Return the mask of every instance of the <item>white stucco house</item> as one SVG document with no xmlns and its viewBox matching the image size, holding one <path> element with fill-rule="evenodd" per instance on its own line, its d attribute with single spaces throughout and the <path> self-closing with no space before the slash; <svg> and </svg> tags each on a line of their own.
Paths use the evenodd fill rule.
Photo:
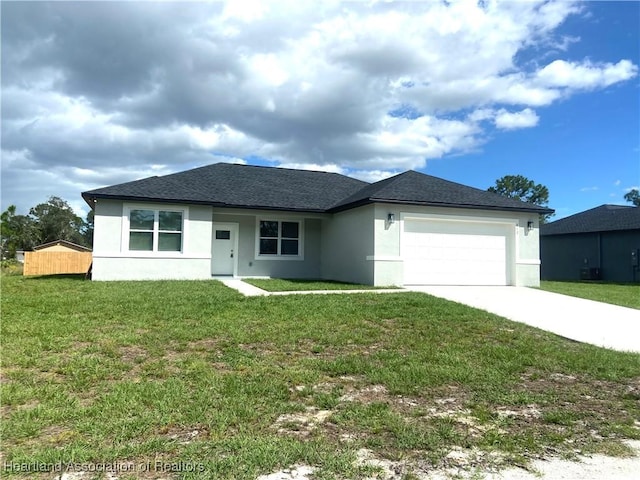
<svg viewBox="0 0 640 480">
<path fill-rule="evenodd" d="M 85 192 L 81 195 L 95 212 L 93 256 L 93 280 L 206 279 L 217 276 L 301 278 L 334 280 L 383 286 L 421 284 L 538 286 L 540 277 L 539 215 L 552 212 L 548 209 L 416 172 L 412 170 L 372 184 L 334 173 L 219 163 L 165 176 L 153 177 Z"/>
</svg>

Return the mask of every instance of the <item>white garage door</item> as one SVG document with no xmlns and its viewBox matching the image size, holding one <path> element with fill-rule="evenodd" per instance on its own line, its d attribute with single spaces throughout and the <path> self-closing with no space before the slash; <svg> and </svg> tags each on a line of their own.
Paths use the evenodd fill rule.
<svg viewBox="0 0 640 480">
<path fill-rule="evenodd" d="M 412 285 L 507 285 L 509 281 L 508 274 L 508 259 L 509 239 L 511 228 L 507 224 L 417 219 L 406 218 L 404 222 L 401 251 L 404 262 L 404 284 Z"/>
</svg>

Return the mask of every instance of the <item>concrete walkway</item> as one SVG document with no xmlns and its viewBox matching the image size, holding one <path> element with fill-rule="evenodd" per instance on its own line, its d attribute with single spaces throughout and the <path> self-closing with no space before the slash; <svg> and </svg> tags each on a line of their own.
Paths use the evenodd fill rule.
<svg viewBox="0 0 640 480">
<path fill-rule="evenodd" d="M 270 293 L 245 282 L 238 278 L 228 277 L 213 277 L 214 280 L 218 280 L 226 286 L 235 290 L 246 296 L 264 296 Z"/>
<path fill-rule="evenodd" d="M 517 287 L 439 286 L 414 286 L 411 290 L 426 293 L 484 310 L 512 320 L 533 326 L 573 340 L 622 351 L 640 352 L 640 310 L 623 307 L 549 292 L 533 288 Z"/>
<path fill-rule="evenodd" d="M 318 294 L 338 294 L 361 293 L 391 293 L 408 292 L 409 290 L 399 288 L 397 289 L 363 289 L 341 290 L 312 290 L 290 291 L 280 291 L 272 292 L 261 289 L 243 281 L 239 278 L 225 277 L 213 277 L 213 279 L 220 281 L 226 286 L 236 290 L 246 296 L 272 296 L 295 295 Z"/>
</svg>

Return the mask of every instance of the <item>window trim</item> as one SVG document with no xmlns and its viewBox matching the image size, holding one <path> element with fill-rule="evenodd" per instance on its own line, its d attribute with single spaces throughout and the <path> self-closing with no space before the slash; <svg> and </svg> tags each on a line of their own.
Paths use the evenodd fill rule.
<svg viewBox="0 0 640 480">
<path fill-rule="evenodd" d="M 304 219 L 300 218 L 284 217 L 266 217 L 256 216 L 255 229 L 255 260 L 275 260 L 296 261 L 300 261 L 304 260 Z M 279 253 L 281 249 L 281 241 L 284 239 L 292 239 L 289 237 L 282 237 L 282 222 L 298 223 L 298 255 L 284 255 L 280 253 L 274 254 L 260 254 L 260 239 L 262 238 L 260 234 L 260 223 L 265 221 L 278 222 L 278 235 L 277 239 Z"/>
<path fill-rule="evenodd" d="M 184 257 L 186 252 L 189 211 L 187 206 L 152 204 L 141 204 L 123 204 L 121 247 L 121 252 L 127 256 L 134 257 L 177 258 Z M 153 245 L 153 250 L 131 250 L 129 247 L 131 229 L 130 228 L 130 215 L 132 210 L 150 210 L 154 212 Z M 171 233 L 178 234 L 174 231 L 159 230 L 159 212 L 161 211 L 180 213 L 182 216 L 181 241 L 181 249 L 178 251 L 167 251 L 158 249 L 159 237 L 159 233 Z M 133 229 L 134 232 L 139 230 Z"/>
</svg>

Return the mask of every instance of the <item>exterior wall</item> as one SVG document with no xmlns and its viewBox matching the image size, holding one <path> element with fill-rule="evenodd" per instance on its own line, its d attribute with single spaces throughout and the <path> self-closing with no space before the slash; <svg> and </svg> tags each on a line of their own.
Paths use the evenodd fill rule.
<svg viewBox="0 0 640 480">
<path fill-rule="evenodd" d="M 322 266 L 321 275 L 323 279 L 365 284 L 374 284 L 374 263 L 366 258 L 374 255 L 374 218 L 375 210 L 373 205 L 367 205 L 335 214 L 323 221 L 322 228 L 321 262 Z"/>
<path fill-rule="evenodd" d="M 607 232 L 602 233 L 601 241 L 602 255 L 602 270 L 603 280 L 618 282 L 640 282 L 640 269 L 633 268 L 631 260 L 631 252 L 636 251 L 638 256 L 640 248 L 640 230 L 633 231 Z"/>
<path fill-rule="evenodd" d="M 183 252 L 137 252 L 129 251 L 125 241 L 126 229 L 125 208 L 129 202 L 99 200 L 95 206 L 94 229 L 93 269 L 92 277 L 95 280 L 146 280 L 169 279 L 210 279 L 211 251 L 211 208 L 204 206 L 193 206 L 158 204 L 134 204 L 154 209 L 178 209 L 185 210 L 183 225 Z"/>
<path fill-rule="evenodd" d="M 213 222 L 237 223 L 239 227 L 238 232 L 238 268 L 237 275 L 241 277 L 265 277 L 317 279 L 321 277 L 320 266 L 320 256 L 322 228 L 322 219 L 318 216 L 311 217 L 307 215 L 284 212 L 246 210 L 213 209 Z M 286 258 L 272 259 L 256 258 L 256 235 L 257 221 L 261 218 L 303 221 L 304 225 L 302 235 L 303 260 Z"/>
<path fill-rule="evenodd" d="M 580 270 L 584 268 L 600 268 L 602 281 L 623 282 L 640 282 L 640 270 L 634 269 L 631 263 L 631 251 L 640 249 L 640 230 L 626 231 L 542 236 L 541 241 L 542 269 L 541 274 L 543 280 L 574 281 L 579 281 L 581 277 Z"/>
<path fill-rule="evenodd" d="M 537 215 L 519 212 L 508 212 L 468 209 L 433 207 L 426 207 L 390 204 L 375 204 L 375 253 L 371 259 L 374 264 L 375 274 L 375 285 L 402 285 L 404 274 L 400 248 L 401 244 L 402 216 L 408 214 L 439 215 L 483 218 L 494 218 L 509 221 L 513 221 L 516 226 L 513 233 L 514 244 L 511 250 L 512 258 L 507 258 L 507 263 L 513 266 L 509 276 L 511 284 L 519 286 L 539 286 L 540 276 L 539 231 L 539 220 Z M 391 225 L 387 220 L 389 212 L 395 215 L 395 222 Z M 535 223 L 533 230 L 528 231 L 526 224 L 531 221 Z"/>
<path fill-rule="evenodd" d="M 317 278 L 383 286 L 390 285 L 402 285 L 404 277 L 403 260 L 401 256 L 401 231 L 403 214 L 415 214 L 499 218 L 514 223 L 512 257 L 506 261 L 513 267 L 509 279 L 515 285 L 538 286 L 540 273 L 539 254 L 538 217 L 532 214 L 386 204 L 367 205 L 331 215 L 252 210 L 248 209 L 223 209 L 192 205 L 134 204 L 154 209 L 184 209 L 183 252 L 129 252 L 127 244 L 127 223 L 125 207 L 133 205 L 122 201 L 100 200 L 96 203 L 93 260 L 93 278 L 97 280 L 211 279 L 213 222 L 238 223 L 237 275 L 246 277 Z M 302 240 L 303 259 L 286 258 L 270 259 L 258 258 L 256 254 L 256 236 L 257 222 L 260 218 L 303 221 Z M 395 222 L 391 224 L 386 220 L 389 213 L 395 214 Z M 533 221 L 536 227 L 531 231 L 527 231 L 528 221 Z"/>
</svg>

